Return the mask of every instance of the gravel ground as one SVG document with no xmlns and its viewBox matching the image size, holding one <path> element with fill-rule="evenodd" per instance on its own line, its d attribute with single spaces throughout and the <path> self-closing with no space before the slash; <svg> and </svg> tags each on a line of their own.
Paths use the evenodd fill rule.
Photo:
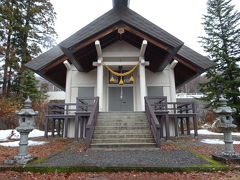
<svg viewBox="0 0 240 180">
<path fill-rule="evenodd" d="M 44 162 L 39 164 L 35 164 L 34 166 L 76 166 L 87 166 L 110 167 L 187 167 L 198 164 L 207 164 L 210 163 L 194 155 L 188 151 L 179 149 L 178 150 L 168 151 L 106 151 L 93 151 L 78 153 L 73 150 L 69 150 L 58 154 L 48 159 Z"/>
<path fill-rule="evenodd" d="M 193 138 L 193 136 L 188 136 L 176 138 L 169 142 L 164 142 L 161 149 L 154 151 L 94 151 L 80 152 L 75 149 L 71 149 L 57 154 L 49 158 L 43 163 L 36 164 L 33 166 L 88 166 L 111 167 L 189 167 L 193 165 L 202 164 L 207 164 L 210 163 L 194 155 L 190 151 L 197 152 L 210 158 L 213 154 L 217 155 L 224 151 L 224 145 L 215 145 L 205 144 L 201 142 L 200 143 L 201 139 L 207 138 L 211 139 L 216 138 L 222 139 L 224 137 L 220 136 L 204 135 L 200 135 L 196 138 Z M 240 145 L 234 145 L 235 150 L 239 153 Z M 233 139 L 236 140 L 240 140 L 240 136 L 234 136 Z"/>
</svg>

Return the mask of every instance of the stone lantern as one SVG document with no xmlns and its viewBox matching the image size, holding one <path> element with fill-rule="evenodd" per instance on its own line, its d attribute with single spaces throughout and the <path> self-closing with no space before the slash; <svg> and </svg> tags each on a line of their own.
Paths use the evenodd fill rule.
<svg viewBox="0 0 240 180">
<path fill-rule="evenodd" d="M 237 111 L 236 110 L 235 108 L 230 108 L 232 107 L 227 106 L 227 99 L 226 99 L 223 97 L 221 97 L 220 100 L 220 106 L 216 109 L 212 110 L 219 116 L 217 118 L 218 122 L 219 122 L 217 127 L 222 131 L 224 135 L 225 151 L 220 155 L 213 155 L 213 159 L 223 161 L 227 163 L 233 162 L 231 163 L 240 162 L 240 156 L 234 152 L 232 136 L 232 130 L 236 128 L 237 127 L 236 125 L 232 123 L 234 119 L 232 118 L 232 114 Z"/>
<path fill-rule="evenodd" d="M 28 142 L 28 136 L 31 131 L 35 128 L 35 123 L 34 116 L 35 116 L 39 113 L 31 108 L 32 107 L 32 103 L 28 96 L 28 98 L 24 103 L 24 108 L 19 111 L 16 111 L 16 113 L 19 117 L 19 125 L 16 129 L 20 134 L 19 152 L 20 153 L 11 160 L 7 160 L 6 159 L 5 164 L 16 164 L 14 163 L 21 164 L 26 164 L 30 161 L 36 158 L 36 157 L 29 155 L 27 150 Z"/>
</svg>

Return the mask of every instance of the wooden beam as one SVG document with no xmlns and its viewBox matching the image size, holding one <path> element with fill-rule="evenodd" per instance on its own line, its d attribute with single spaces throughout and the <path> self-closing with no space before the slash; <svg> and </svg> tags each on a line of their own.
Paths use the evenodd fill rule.
<svg viewBox="0 0 240 180">
<path fill-rule="evenodd" d="M 174 69 L 178 62 L 179 61 L 175 60 L 170 64 L 170 68 L 173 69 Z"/>
<path fill-rule="evenodd" d="M 175 59 L 179 62 L 181 63 L 192 70 L 196 72 L 201 71 L 200 69 L 199 71 L 199 68 L 187 62 L 185 62 L 187 61 L 182 58 L 178 56 L 174 56 L 174 60 Z"/>
<path fill-rule="evenodd" d="M 163 71 L 165 68 L 172 60 L 177 53 L 178 51 L 181 47 L 180 45 L 179 47 L 172 49 L 174 48 L 169 48 L 167 52 L 168 53 L 162 61 L 161 59 L 161 62 L 158 68 L 158 71 Z"/>
<path fill-rule="evenodd" d="M 67 61 L 69 60 L 65 60 L 63 63 L 68 71 L 69 70 L 71 69 L 71 66 L 69 62 Z"/>
<path fill-rule="evenodd" d="M 155 45 L 165 50 L 168 50 L 169 47 L 159 42 L 144 34 L 128 26 L 125 26 L 124 29 L 136 35 L 141 37 L 147 41 L 150 42 Z"/>
<path fill-rule="evenodd" d="M 81 49 L 86 46 L 90 44 L 95 42 L 96 40 L 100 39 L 105 36 L 109 34 L 118 29 L 118 27 L 116 26 L 114 26 L 110 28 L 91 38 L 81 43 L 77 46 L 73 48 L 74 52 L 79 51 L 77 50 Z"/>
<path fill-rule="evenodd" d="M 98 58 L 102 58 L 103 57 L 101 45 L 99 40 L 96 40 L 95 43 L 96 48 L 98 56 Z"/>
<path fill-rule="evenodd" d="M 80 63 L 79 62 L 74 55 L 72 51 L 67 48 L 63 47 L 64 46 L 59 46 L 63 52 L 69 59 L 79 72 L 83 72 L 84 70 Z"/>
<path fill-rule="evenodd" d="M 147 45 L 147 41 L 145 40 L 143 40 L 140 51 L 140 57 L 144 57 Z"/>
<path fill-rule="evenodd" d="M 62 63 L 69 58 L 66 56 L 62 56 L 62 57 L 58 59 L 49 65 L 48 65 L 42 69 L 40 70 L 45 72 L 53 68 Z"/>
</svg>

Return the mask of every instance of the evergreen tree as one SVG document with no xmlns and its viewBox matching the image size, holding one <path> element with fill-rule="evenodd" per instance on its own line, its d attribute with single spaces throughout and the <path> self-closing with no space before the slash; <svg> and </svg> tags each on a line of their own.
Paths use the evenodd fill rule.
<svg viewBox="0 0 240 180">
<path fill-rule="evenodd" d="M 21 83 L 28 83 L 24 79 L 23 75 L 29 75 L 29 71 L 26 71 L 24 64 L 28 62 L 33 58 L 40 54 L 42 47 L 47 48 L 51 47 L 54 42 L 55 36 L 56 38 L 56 33 L 54 29 L 54 25 L 56 14 L 54 11 L 53 6 L 49 0 L 0 0 L 0 47 L 3 47 L 4 51 L 5 58 L 3 78 L 3 85 L 4 93 L 10 93 L 9 90 L 14 81 L 13 93 L 19 96 L 24 96 L 21 91 L 21 86 L 28 86 Z M 13 82 L 12 78 L 15 78 Z M 31 79 L 32 81 L 35 79 Z"/>
<path fill-rule="evenodd" d="M 219 101 L 220 96 L 223 95 L 228 99 L 228 105 L 237 109 L 237 112 L 235 118 L 237 118 L 238 124 L 240 126 L 240 120 L 237 116 L 240 112 L 240 93 L 239 89 L 240 85 L 240 66 L 239 62 L 240 52 L 240 13 L 234 10 L 235 6 L 231 4 L 231 0 L 208 0 L 207 4 L 208 6 L 207 10 L 207 14 L 203 18 L 204 22 L 203 23 L 206 36 L 200 38 L 204 49 L 208 54 L 210 59 L 216 63 L 216 66 L 209 69 L 207 72 L 206 76 L 209 80 L 208 82 L 200 85 L 200 89 L 206 96 L 202 100 L 208 101 L 208 107 L 216 107 Z"/>
<path fill-rule="evenodd" d="M 9 92 L 12 75 L 13 70 L 18 66 L 14 50 L 16 49 L 16 25 L 19 20 L 19 8 L 17 3 L 16 0 L 5 0 L 0 2 L 0 49 L 1 53 L 5 56 L 3 59 L 4 63 L 3 64 L 3 73 L 2 84 L 3 94 L 5 94 Z"/>
<path fill-rule="evenodd" d="M 22 72 L 18 78 L 21 79 L 18 81 L 20 81 L 19 85 L 17 87 L 19 92 L 19 96 L 17 98 L 22 101 L 23 101 L 29 96 L 32 101 L 39 101 L 45 98 L 44 93 L 38 90 L 37 87 L 37 82 L 33 72 L 29 70 L 26 70 Z"/>
<path fill-rule="evenodd" d="M 19 26 L 18 33 L 18 47 L 20 47 L 17 52 L 21 57 L 21 68 L 26 63 L 30 61 L 33 57 L 37 56 L 41 51 L 42 47 L 47 48 L 51 47 L 54 42 L 55 36 L 56 38 L 56 33 L 54 29 L 54 25 L 56 14 L 54 11 L 53 6 L 49 0 L 20 0 L 21 7 L 21 20 L 22 24 Z"/>
</svg>

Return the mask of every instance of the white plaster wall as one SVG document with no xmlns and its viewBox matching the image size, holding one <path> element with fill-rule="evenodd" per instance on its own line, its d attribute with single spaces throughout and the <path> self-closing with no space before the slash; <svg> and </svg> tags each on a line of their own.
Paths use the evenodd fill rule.
<svg viewBox="0 0 240 180">
<path fill-rule="evenodd" d="M 96 87 L 97 83 L 96 79 L 97 75 L 96 69 L 93 70 L 87 73 L 77 71 L 77 70 L 72 64 L 71 69 L 71 70 L 69 73 L 70 78 L 67 79 L 70 81 L 70 92 L 65 96 L 68 96 L 70 100 L 71 103 L 75 103 L 78 96 L 78 88 L 81 87 L 94 87 L 94 97 L 96 94 Z M 74 136 L 75 123 L 74 119 L 70 119 L 72 120 L 69 120 L 68 133 L 68 137 L 73 138 Z"/>
<path fill-rule="evenodd" d="M 97 78 L 97 73 L 96 69 L 95 69 L 91 71 L 86 73 L 87 72 L 81 72 L 77 71 L 75 67 L 73 67 L 72 70 L 71 87 L 71 102 L 76 102 L 76 98 L 78 95 L 78 88 L 81 87 L 94 87 L 94 96 L 96 95 L 96 91 L 97 81 L 96 76 Z"/>
<path fill-rule="evenodd" d="M 125 60 L 131 60 L 132 57 L 139 57 L 139 49 L 135 47 L 124 41 L 118 41 L 112 44 L 112 45 L 107 47 L 103 49 L 102 53 L 104 58 L 115 57 L 121 57 L 119 58 L 125 57 Z"/>
<path fill-rule="evenodd" d="M 147 86 L 163 86 L 163 95 L 166 96 L 167 96 L 167 100 L 172 102 L 176 102 L 176 93 L 175 88 L 174 71 L 168 66 L 161 72 L 152 72 L 148 70 L 146 70 L 146 82 Z"/>
</svg>

